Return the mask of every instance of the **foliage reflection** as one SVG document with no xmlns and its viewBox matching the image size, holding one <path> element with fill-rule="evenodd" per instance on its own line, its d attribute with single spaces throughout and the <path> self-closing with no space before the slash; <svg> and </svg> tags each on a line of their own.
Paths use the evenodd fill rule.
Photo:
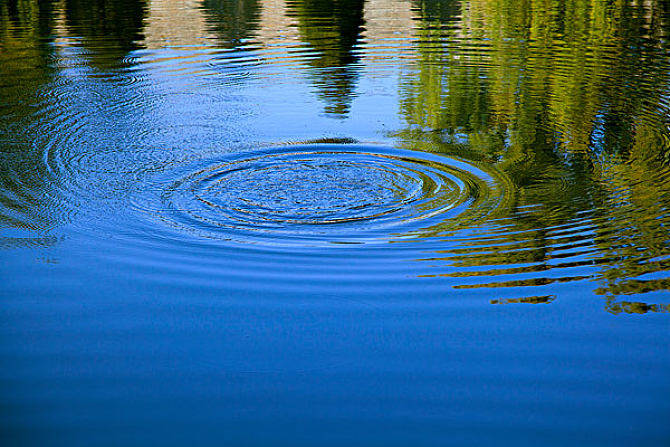
<svg viewBox="0 0 670 447">
<path fill-rule="evenodd" d="M 505 233 L 496 235 L 499 248 L 489 246 L 460 249 L 441 258 L 451 265 L 467 269 L 459 276 L 481 277 L 540 272 L 561 267 L 593 266 L 598 269 L 594 277 L 572 276 L 557 278 L 534 277 L 524 280 L 478 282 L 469 287 L 518 287 L 593 278 L 601 284 L 596 292 L 610 297 L 669 290 L 670 280 L 653 276 L 669 270 L 668 192 L 670 149 L 669 54 L 667 44 L 668 16 L 667 3 L 660 1 L 630 3 L 625 1 L 605 2 L 585 0 L 573 2 L 525 0 L 521 2 L 483 0 L 459 3 L 453 1 L 425 0 L 415 3 L 421 14 L 419 21 L 418 59 L 402 81 L 400 111 L 408 126 L 397 135 L 407 148 L 442 152 L 478 160 L 504 172 L 512 180 L 515 200 L 500 221 Z M 607 304 L 611 311 L 664 311 L 667 305 Z M 575 260 L 559 262 L 567 253 Z M 432 228 L 430 234 L 439 234 L 440 228 Z M 487 269 L 466 270 L 483 266 Z"/>
</svg>

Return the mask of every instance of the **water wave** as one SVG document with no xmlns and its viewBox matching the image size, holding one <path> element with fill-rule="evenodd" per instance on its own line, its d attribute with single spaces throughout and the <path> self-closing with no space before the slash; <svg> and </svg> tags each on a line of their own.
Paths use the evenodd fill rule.
<svg viewBox="0 0 670 447">
<path fill-rule="evenodd" d="M 422 237 L 433 228 L 466 220 L 483 219 L 504 202 L 506 193 L 503 182 L 494 174 L 464 161 L 439 155 L 377 146 L 325 144 L 280 147 L 203 160 L 164 174 L 159 181 L 160 186 L 152 200 L 137 205 L 155 218 L 177 229 L 203 237 L 237 242 L 275 245 L 385 242 L 391 240 Z"/>
</svg>

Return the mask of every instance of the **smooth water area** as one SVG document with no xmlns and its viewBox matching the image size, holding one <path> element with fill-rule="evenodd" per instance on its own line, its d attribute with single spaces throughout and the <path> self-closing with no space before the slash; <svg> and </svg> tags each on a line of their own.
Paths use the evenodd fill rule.
<svg viewBox="0 0 670 447">
<path fill-rule="evenodd" d="M 670 444 L 670 5 L 664 0 L 51 0 L 0 0 L 0 443 L 8 446 L 221 445 L 225 446 L 666 445 Z"/>
</svg>

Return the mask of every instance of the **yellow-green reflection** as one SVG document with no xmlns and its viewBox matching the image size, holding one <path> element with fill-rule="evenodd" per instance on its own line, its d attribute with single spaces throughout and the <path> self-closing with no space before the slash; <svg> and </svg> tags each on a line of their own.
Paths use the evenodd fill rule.
<svg viewBox="0 0 670 447">
<path fill-rule="evenodd" d="M 668 279 L 635 279 L 642 275 L 668 271 L 668 260 L 657 260 L 668 253 L 668 161 L 670 156 L 668 47 L 666 2 L 534 1 L 485 1 L 456 2 L 427 0 L 415 3 L 421 12 L 417 60 L 402 81 L 400 111 L 408 126 L 397 135 L 406 147 L 468 157 L 494 166 L 511 179 L 514 199 L 501 223 L 506 231 L 432 258 L 462 269 L 442 276 L 470 278 L 472 282 L 457 287 L 522 287 L 591 278 L 578 275 L 544 277 L 537 272 L 588 265 L 598 266 L 598 293 L 608 296 L 636 294 L 669 289 Z M 504 280 L 505 275 L 536 273 L 532 278 Z M 665 308 L 660 304 L 634 307 L 654 312 Z M 579 261 L 560 262 L 562 257 L 581 255 Z M 608 305 L 608 309 L 632 308 L 623 301 L 619 307 Z"/>
<path fill-rule="evenodd" d="M 15 0 L 0 3 L 0 127 L 0 188 L 8 193 L 0 194 L 0 204 L 9 211 L 0 215 L 0 225 L 17 230 L 1 241 L 0 246 L 40 246 L 53 244 L 54 238 L 42 235 L 41 230 L 53 225 L 56 218 L 41 206 L 45 202 L 44 191 L 48 183 L 48 173 L 41 160 L 41 154 L 31 148 L 37 137 L 31 125 L 41 117 L 36 116 L 34 104 L 39 104 L 47 95 L 45 88 L 52 80 L 56 71 L 52 66 L 54 24 L 53 17 L 55 2 L 31 0 Z"/>
</svg>

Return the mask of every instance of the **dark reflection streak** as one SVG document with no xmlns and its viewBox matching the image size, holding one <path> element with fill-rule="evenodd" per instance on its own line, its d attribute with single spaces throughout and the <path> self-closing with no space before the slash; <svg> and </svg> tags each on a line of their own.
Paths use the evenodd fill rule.
<svg viewBox="0 0 670 447">
<path fill-rule="evenodd" d="M 364 0 L 293 0 L 288 5 L 289 13 L 297 18 L 302 39 L 318 52 L 318 56 L 307 61 L 311 78 L 325 104 L 325 112 L 334 116 L 346 117 L 353 99 L 359 70 L 356 65 L 359 59 L 354 50 L 364 24 L 363 14 Z"/>
<path fill-rule="evenodd" d="M 220 45 L 226 48 L 234 48 L 244 44 L 245 39 L 247 39 L 257 27 L 261 6 L 259 0 L 203 0 L 202 5 L 210 29 L 218 36 Z"/>
<path fill-rule="evenodd" d="M 90 64 L 103 71 L 112 69 L 125 68 L 133 64 L 126 59 L 129 53 L 140 48 L 148 5 L 147 0 L 65 0 L 66 23 L 70 35 L 84 38 L 84 44 L 89 51 Z"/>
<path fill-rule="evenodd" d="M 436 275 L 442 277 L 465 277 L 488 276 L 494 276 L 514 274 L 549 271 L 558 268 L 567 268 L 587 266 L 592 266 L 610 263 L 614 259 L 600 259 L 594 260 L 569 262 L 556 264 L 540 264 L 518 267 L 495 269 L 480 271 L 462 271 Z"/>
<path fill-rule="evenodd" d="M 489 283 L 479 284 L 462 284 L 454 286 L 454 289 L 465 289 L 488 288 L 501 288 L 514 287 L 537 286 L 543 286 L 552 284 L 586 280 L 594 278 L 592 276 L 582 275 L 577 276 L 573 276 L 554 278 L 536 278 L 520 280 L 515 280 Z"/>
<path fill-rule="evenodd" d="M 550 303 L 557 297 L 554 295 L 547 295 L 545 296 L 537 296 L 517 298 L 501 299 L 490 300 L 490 304 L 545 304 Z"/>
</svg>

